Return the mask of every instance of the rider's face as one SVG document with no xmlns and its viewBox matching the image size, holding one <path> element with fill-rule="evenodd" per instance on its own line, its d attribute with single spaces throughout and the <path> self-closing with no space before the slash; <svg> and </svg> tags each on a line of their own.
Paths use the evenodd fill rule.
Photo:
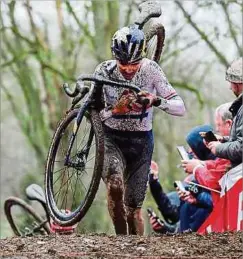
<svg viewBox="0 0 243 259">
<path fill-rule="evenodd" d="M 131 80 L 139 69 L 141 65 L 141 62 L 140 61 L 136 63 L 130 64 L 122 64 L 121 62 L 117 61 L 117 63 L 119 70 L 123 77 L 127 80 Z"/>
</svg>

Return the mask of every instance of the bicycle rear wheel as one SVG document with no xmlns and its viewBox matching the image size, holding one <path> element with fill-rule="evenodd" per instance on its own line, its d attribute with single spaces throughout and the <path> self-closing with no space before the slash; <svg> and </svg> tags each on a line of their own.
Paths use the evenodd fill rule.
<svg viewBox="0 0 243 259">
<path fill-rule="evenodd" d="M 62 226 L 70 226 L 75 224 L 81 220 L 85 215 L 90 207 L 94 199 L 99 186 L 102 173 L 104 156 L 104 137 L 102 125 L 97 111 L 93 110 L 84 112 L 79 129 L 75 138 L 73 147 L 72 148 L 68 165 L 64 164 L 69 143 L 70 137 L 73 132 L 73 128 L 78 112 L 78 108 L 68 113 L 64 119 L 60 121 L 52 140 L 46 164 L 46 173 L 45 182 L 47 205 L 50 215 L 56 223 Z"/>
<path fill-rule="evenodd" d="M 47 235 L 45 234 L 50 234 L 50 229 L 48 223 L 42 217 L 37 214 L 31 206 L 21 199 L 20 199 L 16 197 L 11 197 L 6 200 L 4 204 L 4 208 L 5 214 L 10 225 L 15 235 L 20 236 L 29 236 L 38 234 Z"/>
<path fill-rule="evenodd" d="M 165 34 L 164 26 L 161 24 L 155 24 L 151 26 L 151 28 L 145 33 L 146 43 L 146 48 L 145 53 L 146 51 L 146 57 L 158 63 L 160 59 L 162 52 L 164 44 Z"/>
</svg>

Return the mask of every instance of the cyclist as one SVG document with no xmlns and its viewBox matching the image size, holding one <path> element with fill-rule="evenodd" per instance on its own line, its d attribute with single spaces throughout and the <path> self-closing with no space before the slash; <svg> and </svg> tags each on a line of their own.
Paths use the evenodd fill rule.
<svg viewBox="0 0 243 259">
<path fill-rule="evenodd" d="M 175 90 L 168 81 L 164 73 L 157 63 L 148 59 L 143 57 L 145 48 L 145 38 L 143 32 L 133 25 L 129 27 L 125 27 L 117 31 L 112 38 L 111 50 L 115 60 L 106 61 L 100 64 L 96 69 L 95 73 L 112 80 L 125 80 L 141 87 L 141 92 L 137 95 L 133 91 L 104 85 L 103 92 L 104 102 L 104 106 L 99 113 L 103 122 L 105 135 L 105 169 L 102 177 L 106 185 L 108 194 L 108 209 L 115 228 L 116 234 L 138 234 L 142 235 L 144 231 L 144 225 L 141 210 L 142 205 L 145 197 L 153 149 L 152 117 L 153 109 L 152 107 L 156 100 L 158 108 L 172 115 L 183 116 L 185 112 L 185 108 L 184 103 Z M 138 101 L 144 97 L 148 102 L 145 107 Z"/>
</svg>

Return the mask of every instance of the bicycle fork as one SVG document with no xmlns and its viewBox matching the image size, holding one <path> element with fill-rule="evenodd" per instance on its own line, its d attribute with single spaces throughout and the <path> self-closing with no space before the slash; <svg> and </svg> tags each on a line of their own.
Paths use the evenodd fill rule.
<svg viewBox="0 0 243 259">
<path fill-rule="evenodd" d="M 65 160 L 64 165 L 67 166 L 70 164 L 70 160 L 69 160 L 72 147 L 73 147 L 74 141 L 80 126 L 82 119 L 84 115 L 84 113 L 89 104 L 89 99 L 87 99 L 84 103 L 84 104 L 80 109 L 77 115 L 76 119 L 74 123 L 72 136 L 71 136 L 67 152 L 65 158 Z"/>
</svg>

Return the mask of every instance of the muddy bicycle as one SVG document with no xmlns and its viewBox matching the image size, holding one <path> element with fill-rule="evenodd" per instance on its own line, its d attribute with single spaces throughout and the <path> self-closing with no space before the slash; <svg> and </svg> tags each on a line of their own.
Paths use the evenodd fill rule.
<svg viewBox="0 0 243 259">
<path fill-rule="evenodd" d="M 68 96 L 73 98 L 71 108 L 66 112 L 66 116 L 60 121 L 55 132 L 50 146 L 47 159 L 45 173 L 45 192 L 48 210 L 51 216 L 57 224 L 64 226 L 70 226 L 77 223 L 84 217 L 91 205 L 97 192 L 101 178 L 104 162 L 104 135 L 102 123 L 99 114 L 103 107 L 102 98 L 101 99 L 103 85 L 109 85 L 113 87 L 120 87 L 125 89 L 129 89 L 137 93 L 141 92 L 141 87 L 124 81 L 113 81 L 97 75 L 81 75 L 78 79 L 74 90 L 72 91 L 66 82 L 63 86 L 65 92 Z M 145 34 L 147 44 L 146 49 L 147 57 L 157 62 L 159 61 L 164 43 L 164 29 L 162 25 L 153 25 Z M 145 2 L 140 6 L 141 16 L 134 24 L 141 29 L 148 20 L 152 17 L 157 17 L 161 15 L 160 5 L 159 7 L 156 2 Z M 148 100 L 141 98 L 140 102 L 145 108 Z M 68 214 L 62 212 L 63 209 L 67 209 L 71 212 Z M 90 82 L 95 83 L 88 86 L 83 82 Z M 143 112 L 140 118 L 143 119 Z"/>
<path fill-rule="evenodd" d="M 31 184 L 26 188 L 25 192 L 28 200 L 34 201 L 41 205 L 45 215 L 40 215 L 38 210 L 29 204 L 24 200 L 20 198 L 12 196 L 6 199 L 4 203 L 4 209 L 5 215 L 13 232 L 17 236 L 23 236 L 48 235 L 52 233 L 56 233 L 69 234 L 74 232 L 75 227 L 63 227 L 56 224 L 50 219 L 49 214 L 47 210 L 46 201 L 43 189 L 39 185 L 35 184 Z"/>
</svg>

